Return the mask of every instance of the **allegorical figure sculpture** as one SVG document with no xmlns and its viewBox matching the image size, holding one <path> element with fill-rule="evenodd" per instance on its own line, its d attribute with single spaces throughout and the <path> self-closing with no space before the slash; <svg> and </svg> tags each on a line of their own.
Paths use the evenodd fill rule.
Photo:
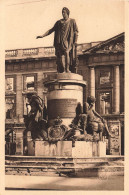
<svg viewBox="0 0 129 195">
<path fill-rule="evenodd" d="M 69 18 L 69 16 L 70 12 L 68 8 L 64 7 L 62 10 L 63 19 L 58 20 L 55 24 L 54 27 L 49 30 L 44 34 L 40 36 L 37 36 L 37 40 L 38 38 L 42 38 L 49 35 L 53 32 L 55 32 L 54 40 L 55 54 L 57 57 L 57 70 L 59 73 L 66 72 L 71 72 L 69 71 L 75 72 L 77 60 L 76 51 L 77 42 L 78 32 L 78 27 L 77 27 L 75 19 L 73 19 Z"/>
<path fill-rule="evenodd" d="M 77 140 L 85 140 L 86 130 L 85 132 L 86 126 L 87 116 L 81 112 L 83 112 L 83 111 L 80 101 L 77 105 L 76 110 L 76 115 L 74 119 L 73 119 L 71 124 L 69 126 L 71 129 L 70 130 L 66 132 L 65 137 L 64 135 L 63 140 L 68 139 L 66 140 L 71 140 L 73 141 L 73 145 L 74 145 L 74 141 Z"/>
<path fill-rule="evenodd" d="M 97 138 L 95 138 L 98 133 L 100 135 L 98 139 L 101 140 L 103 135 L 108 133 L 109 136 L 110 134 L 110 133 L 108 129 L 108 127 L 105 120 L 94 110 L 93 106 L 96 100 L 93 96 L 89 96 L 87 99 L 87 103 L 86 101 L 83 106 L 84 112 L 87 116 L 87 125 L 86 130 L 88 134 L 92 134 L 93 136 L 94 141 Z"/>
<path fill-rule="evenodd" d="M 37 138 L 42 139 L 46 139 L 47 135 L 46 136 L 46 131 L 45 131 L 47 127 L 47 121 L 43 118 L 44 114 L 43 115 L 45 106 L 44 107 L 40 100 L 38 96 L 34 95 L 32 95 L 28 94 L 27 99 L 28 97 L 29 104 L 31 107 L 31 109 L 27 116 L 25 115 L 24 114 L 24 119 L 26 128 L 25 135 L 29 130 L 31 133 L 32 139 L 35 140 Z"/>
<path fill-rule="evenodd" d="M 108 135 L 112 136 L 109 131 L 105 120 L 94 110 L 93 106 L 95 102 L 96 99 L 92 96 L 89 96 L 87 99 L 87 103 L 86 101 L 83 105 L 83 110 L 81 104 L 82 103 L 78 103 L 76 109 L 76 115 L 72 122 L 70 126 L 71 129 L 67 132 L 66 133 L 63 139 L 64 140 L 72 140 L 74 144 L 75 139 L 76 140 L 85 141 L 102 141 L 103 139 L 103 135 Z"/>
</svg>

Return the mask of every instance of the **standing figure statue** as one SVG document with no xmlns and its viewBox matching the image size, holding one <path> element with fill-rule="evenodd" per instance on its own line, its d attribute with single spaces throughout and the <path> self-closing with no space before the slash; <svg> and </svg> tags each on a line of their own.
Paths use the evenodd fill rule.
<svg viewBox="0 0 129 195">
<path fill-rule="evenodd" d="M 35 140 L 36 138 L 43 139 L 45 140 L 47 136 L 46 131 L 47 126 L 47 122 L 43 117 L 44 113 L 43 115 L 44 108 L 42 107 L 44 107 L 42 103 L 41 102 L 39 97 L 35 95 L 32 95 L 28 94 L 27 96 L 29 103 L 29 104 L 31 107 L 31 109 L 27 116 L 25 115 L 24 114 L 24 118 L 26 129 L 25 133 L 26 135 L 29 130 L 31 133 L 32 139 Z"/>
<path fill-rule="evenodd" d="M 76 49 L 77 45 L 78 29 L 75 19 L 73 19 L 69 18 L 69 16 L 70 12 L 68 8 L 64 7 L 62 10 L 63 19 L 58 20 L 55 24 L 54 27 L 49 30 L 44 34 L 35 38 L 39 39 L 37 38 L 42 38 L 49 35 L 53 32 L 55 32 L 54 40 L 55 54 L 57 57 L 57 72 L 61 73 L 64 72 L 71 72 L 69 71 L 75 72 L 75 71 L 77 64 L 77 58 Z"/>
</svg>

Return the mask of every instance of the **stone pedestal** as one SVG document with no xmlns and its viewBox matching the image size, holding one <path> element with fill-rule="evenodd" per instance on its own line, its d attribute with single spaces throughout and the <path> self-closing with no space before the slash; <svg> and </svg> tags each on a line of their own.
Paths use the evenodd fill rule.
<svg viewBox="0 0 129 195">
<path fill-rule="evenodd" d="M 76 110 L 77 104 L 80 102 L 83 106 L 83 87 L 86 86 L 86 82 L 84 80 L 83 82 L 83 77 L 80 75 L 72 73 L 58 73 L 48 77 L 44 84 L 48 89 L 47 103 L 48 115 L 48 121 L 50 126 L 53 125 L 53 121 L 59 116 L 63 121 L 63 124 L 67 126 L 69 125 L 75 116 L 76 114 Z"/>
<path fill-rule="evenodd" d="M 106 155 L 106 142 L 99 141 L 98 144 L 98 156 L 101 157 L 105 157 Z"/>
<path fill-rule="evenodd" d="M 106 155 L 106 142 L 98 141 L 100 142 L 91 142 L 79 141 L 75 141 L 75 147 L 72 148 L 72 157 L 77 158 L 82 158 L 97 157 L 105 157 Z"/>
<path fill-rule="evenodd" d="M 29 141 L 28 144 L 28 155 L 33 156 L 55 157 L 72 157 L 72 142 L 70 141 L 59 141 L 54 143 L 50 143 L 47 141 L 37 141 L 39 140 L 35 141 L 35 143 L 32 142 L 34 141 Z"/>
<path fill-rule="evenodd" d="M 35 145 L 33 141 L 31 139 L 30 142 L 29 140 L 27 144 L 28 150 L 28 156 L 35 156 Z"/>
<path fill-rule="evenodd" d="M 75 147 L 72 148 L 72 157 L 76 158 L 87 157 L 92 157 L 92 142 L 77 141 L 75 143 Z"/>
<path fill-rule="evenodd" d="M 75 147 L 72 147 L 72 141 L 59 141 L 54 143 L 50 143 L 47 141 L 42 141 L 38 140 L 34 143 L 33 141 L 29 141 L 28 144 L 28 155 L 30 156 L 34 156 L 53 157 L 66 157 L 81 158 L 100 157 L 105 157 L 106 155 L 106 142 L 98 141 L 100 142 L 93 142 L 79 141 L 75 141 Z"/>
<path fill-rule="evenodd" d="M 16 155 L 23 155 L 23 133 L 25 129 L 26 128 L 20 127 L 14 127 L 14 131 L 16 132 Z"/>
</svg>

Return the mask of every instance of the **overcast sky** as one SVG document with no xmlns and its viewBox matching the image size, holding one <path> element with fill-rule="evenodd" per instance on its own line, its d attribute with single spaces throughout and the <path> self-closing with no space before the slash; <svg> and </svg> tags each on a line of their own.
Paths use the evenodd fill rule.
<svg viewBox="0 0 129 195">
<path fill-rule="evenodd" d="M 53 41 L 54 33 L 43 39 L 36 39 L 36 35 L 41 35 L 49 29 L 54 25 L 56 21 L 62 18 L 62 7 L 68 7 L 70 11 L 70 18 L 74 18 L 76 20 L 79 30 L 78 43 L 85 43 L 97 41 L 101 41 L 105 40 L 125 31 L 124 26 L 124 1 L 120 0 L 6 0 L 5 13 L 5 24 L 6 28 L 5 32 L 6 38 L 5 49 L 28 48 L 36 47 L 53 46 Z"/>
</svg>

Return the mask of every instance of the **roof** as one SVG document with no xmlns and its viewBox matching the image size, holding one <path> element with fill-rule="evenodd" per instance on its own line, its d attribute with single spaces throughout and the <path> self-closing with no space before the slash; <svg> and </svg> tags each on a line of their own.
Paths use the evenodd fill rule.
<svg viewBox="0 0 129 195">
<path fill-rule="evenodd" d="M 112 53 L 120 52 L 124 52 L 124 32 L 120 34 L 111 38 L 106 40 L 107 41 L 103 41 L 96 45 L 92 47 L 85 50 L 84 53 L 84 54 L 93 53 L 105 53 L 114 52 Z"/>
</svg>

